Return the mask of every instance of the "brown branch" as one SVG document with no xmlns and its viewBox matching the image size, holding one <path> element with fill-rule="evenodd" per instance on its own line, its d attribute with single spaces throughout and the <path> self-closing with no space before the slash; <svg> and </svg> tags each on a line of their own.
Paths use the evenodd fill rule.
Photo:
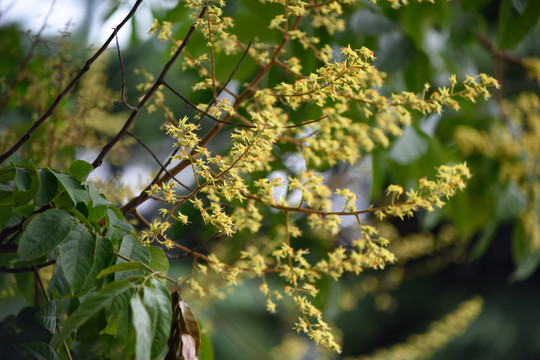
<svg viewBox="0 0 540 360">
<path fill-rule="evenodd" d="M 4 253 L 15 252 L 17 251 L 17 246 L 15 243 L 16 236 L 12 235 L 23 230 L 23 223 L 31 216 L 35 214 L 41 213 L 51 208 L 51 204 L 48 204 L 35 211 L 27 217 L 22 218 L 22 220 L 17 224 L 10 227 L 4 228 L 0 233 L 0 253 Z M 8 240 L 5 244 L 1 242 L 5 241 L 3 240 Z"/>
<path fill-rule="evenodd" d="M 103 160 L 108 153 L 124 135 L 125 136 L 139 112 L 150 99 L 157 90 L 164 82 L 164 78 L 183 50 L 189 41 L 196 28 L 196 21 L 194 22 L 188 31 L 182 43 L 172 57 L 165 65 L 161 73 L 150 89 L 140 101 L 135 110 L 133 110 L 122 128 L 112 140 L 105 145 L 100 153 L 92 163 L 94 169 L 98 167 L 102 164 Z M 198 18 L 202 18 L 207 9 L 204 6 Z"/>
<path fill-rule="evenodd" d="M 50 117 L 60 102 L 73 88 L 90 68 L 91 66 L 108 47 L 119 31 L 123 26 L 135 13 L 138 7 L 142 2 L 142 0 L 137 0 L 129 13 L 116 28 L 114 28 L 113 32 L 98 51 L 90 58 L 86 62 L 83 67 L 79 72 L 59 95 L 58 95 L 53 103 L 39 119 L 34 122 L 30 128 L 10 149 L 0 156 L 0 164 L 6 160 L 20 148 L 25 142 L 29 140 L 32 133 Z"/>
<path fill-rule="evenodd" d="M 226 92 L 226 88 L 239 68 L 245 57 L 248 51 L 251 46 L 251 41 L 250 41 L 244 53 L 235 67 L 227 80 L 222 88 L 218 94 L 218 98 L 224 90 Z M 172 157 L 179 151 L 179 148 L 175 148 L 165 163 L 164 166 L 166 169 L 172 161 Z M 156 183 L 159 179 L 162 173 L 161 169 L 152 181 L 151 184 Z M 201 110 L 190 102 L 189 104 L 188 104 L 186 100 L 186 104 L 191 105 L 194 106 L 197 111 Z M 172 91 L 167 82 L 163 84 Z M 209 107 L 213 104 L 213 98 L 209 105 Z M 202 120 L 202 116 L 199 120 L 200 121 Z M 173 175 L 170 172 L 169 175 Z M 146 190 L 150 189 L 148 187 Z"/>
<path fill-rule="evenodd" d="M 137 197 L 133 198 L 127 203 L 120 208 L 123 214 L 129 213 L 134 211 L 139 205 L 146 201 L 149 197 L 147 192 L 151 186 L 155 184 L 159 186 L 167 182 L 172 179 L 172 175 L 176 175 L 186 168 L 190 164 L 190 160 L 183 160 L 177 165 L 171 169 L 160 178 L 147 186 Z M 199 146 L 203 146 L 207 144 L 219 131 L 223 125 L 218 123 L 209 132 L 199 143 Z M 191 153 L 194 154 L 194 149 Z"/>
<path fill-rule="evenodd" d="M 55 264 L 56 262 L 55 260 L 51 260 L 42 264 L 31 266 L 15 268 L 9 268 L 4 266 L 0 267 L 0 273 L 18 273 L 25 272 L 34 271 L 35 268 L 39 269 L 41 268 L 50 266 Z"/>
<path fill-rule="evenodd" d="M 509 54 L 509 53 L 499 49 L 484 35 L 479 35 L 478 38 L 483 47 L 491 53 L 495 57 L 502 60 L 507 63 L 511 65 L 519 67 L 523 67 L 523 62 L 522 58 Z"/>
<path fill-rule="evenodd" d="M 484 35 L 479 35 L 478 38 L 483 47 L 493 55 L 494 59 L 494 75 L 500 85 L 499 89 L 495 89 L 495 98 L 497 102 L 501 114 L 504 119 L 509 120 L 504 106 L 502 90 L 503 88 L 503 63 L 506 63 L 510 65 L 519 67 L 523 67 L 523 62 L 522 58 L 509 54 L 509 53 L 499 49 Z"/>
<path fill-rule="evenodd" d="M 236 110 L 244 100 L 256 91 L 258 83 L 261 81 L 264 76 L 276 62 L 282 50 L 290 40 L 288 33 L 285 33 L 282 40 L 276 49 L 269 63 L 263 68 L 259 70 L 257 74 L 246 89 L 239 95 L 233 108 Z M 137 196 L 121 207 L 120 209 L 124 214 L 132 212 L 141 204 L 149 198 L 147 191 L 153 184 L 160 185 L 172 179 L 169 174 L 164 174 L 161 178 L 151 184 Z M 225 125 L 221 123 L 216 123 L 214 127 L 201 140 L 198 145 L 202 147 L 206 145 L 222 128 Z M 188 160 L 184 160 L 168 171 L 170 174 L 175 175 L 185 169 L 190 163 Z M 290 30 L 294 30 L 298 27 L 303 17 L 298 16 Z M 227 121 L 233 116 L 229 114 L 223 120 Z"/>
</svg>

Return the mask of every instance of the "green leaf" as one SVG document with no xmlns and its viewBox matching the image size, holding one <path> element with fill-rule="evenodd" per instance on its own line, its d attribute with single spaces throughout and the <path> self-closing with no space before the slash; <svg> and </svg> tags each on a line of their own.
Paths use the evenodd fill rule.
<svg viewBox="0 0 540 360">
<path fill-rule="evenodd" d="M 35 205 L 33 203 L 29 203 L 18 207 L 14 210 L 15 213 L 24 217 L 28 217 L 33 214 L 35 209 Z"/>
<path fill-rule="evenodd" d="M 133 262 L 128 262 L 118 263 L 104 269 L 100 272 L 97 276 L 98 279 L 102 278 L 107 275 L 110 274 L 118 272 L 128 271 L 133 270 L 146 269 L 147 267 L 146 265 L 139 262 Z"/>
<path fill-rule="evenodd" d="M 499 7 L 498 30 L 498 44 L 500 48 L 507 49 L 517 45 L 529 32 L 537 22 L 540 15 L 540 1 L 536 0 L 526 0 L 522 1 L 508 0 L 502 0 Z"/>
<path fill-rule="evenodd" d="M 114 254 L 114 247 L 112 243 L 109 239 L 97 236 L 94 253 L 94 259 L 92 267 L 86 281 L 84 288 L 89 289 L 93 287 L 96 281 L 97 277 L 100 272 L 111 264 Z"/>
<path fill-rule="evenodd" d="M 31 200 L 32 200 L 38 189 L 40 185 L 40 178 L 38 174 L 34 164 L 32 162 L 28 165 L 24 165 L 24 167 L 16 167 L 15 185 L 16 185 L 13 191 L 13 201 L 16 208 L 26 204 Z"/>
<path fill-rule="evenodd" d="M 150 246 L 148 249 L 151 255 L 151 259 L 150 268 L 159 272 L 163 274 L 167 275 L 169 268 L 169 262 L 167 257 L 162 249 L 158 247 L 154 246 Z"/>
<path fill-rule="evenodd" d="M 80 181 L 69 175 L 60 173 L 50 169 L 48 169 L 51 174 L 53 174 L 60 183 L 63 186 L 74 205 L 81 201 L 85 203 L 88 199 L 88 193 L 85 187 L 81 183 Z"/>
<path fill-rule="evenodd" d="M 131 299 L 135 293 L 135 289 L 130 289 L 118 295 L 113 301 L 108 309 L 107 309 L 109 313 L 117 313 L 127 308 Z"/>
<path fill-rule="evenodd" d="M 133 234 L 128 234 L 123 237 L 118 253 L 130 259 L 134 262 L 138 262 L 148 266 L 150 265 L 150 253 L 146 247 L 137 240 Z M 115 280 L 121 280 L 131 276 L 140 275 L 144 273 L 144 270 L 129 270 L 127 271 L 117 272 L 113 275 Z M 121 264 L 127 261 L 119 257 L 116 261 L 117 264 Z"/>
<path fill-rule="evenodd" d="M 21 344 L 25 351 L 26 351 L 32 355 L 32 359 L 41 360 L 60 360 L 60 359 L 54 350 L 50 345 L 43 342 L 35 341 L 34 342 L 26 343 Z"/>
<path fill-rule="evenodd" d="M 117 213 L 118 212 L 114 211 L 118 209 L 111 207 L 107 209 L 107 229 L 108 227 L 107 237 L 115 244 L 119 242 L 126 234 L 132 231 L 133 227 L 129 224 L 123 221 L 123 216 L 121 212 Z"/>
<path fill-rule="evenodd" d="M 86 180 L 88 176 L 93 170 L 93 166 L 89 163 L 85 161 L 81 160 L 75 160 L 70 166 L 69 171 L 70 175 L 82 182 L 86 181 Z"/>
<path fill-rule="evenodd" d="M 10 213 L 13 206 L 13 189 L 6 185 L 2 184 L 0 184 L 0 206 L 5 205 L 9 205 Z"/>
<path fill-rule="evenodd" d="M 418 134 L 418 132 L 412 127 L 410 126 L 405 128 L 403 134 L 392 146 L 388 154 L 389 158 L 394 162 L 402 165 L 409 164 L 423 156 L 428 151 L 428 145 L 426 140 Z"/>
<path fill-rule="evenodd" d="M 201 342 L 199 352 L 199 356 L 198 360 L 214 360 L 214 353 L 212 344 L 211 340 L 205 333 L 201 333 Z"/>
<path fill-rule="evenodd" d="M 73 312 L 65 322 L 63 327 L 62 332 L 59 336 L 55 336 L 51 341 L 52 348 L 57 348 L 71 333 L 82 325 L 112 301 L 118 295 L 127 290 L 134 288 L 136 285 L 133 278 L 129 278 L 124 280 L 111 283 L 107 286 L 89 297 Z"/>
<path fill-rule="evenodd" d="M 152 329 L 151 319 L 138 294 L 131 299 L 130 303 L 132 311 L 132 322 L 136 332 L 136 360 L 149 360 L 151 356 L 151 352 L 153 336 Z"/>
<path fill-rule="evenodd" d="M 67 294 L 70 289 L 70 285 L 65 276 L 60 266 L 55 266 L 54 268 L 52 277 L 48 285 L 48 292 L 50 293 L 59 295 L 61 297 Z"/>
<path fill-rule="evenodd" d="M 152 279 L 152 284 L 156 287 L 145 287 L 144 292 L 143 302 L 152 320 L 152 328 L 153 338 L 151 354 L 152 358 L 156 357 L 160 354 L 167 343 L 171 327 L 172 316 L 171 299 L 170 295 L 166 287 L 156 279 Z"/>
<path fill-rule="evenodd" d="M 121 341 L 126 344 L 128 340 L 128 337 L 133 338 L 130 334 L 134 335 L 134 329 L 132 329 L 131 322 L 132 321 L 128 306 L 126 306 L 114 313 L 110 314 L 108 320 L 107 327 L 100 332 L 100 334 L 116 335 L 114 336 Z M 129 304 L 130 296 L 126 304 Z"/>
<path fill-rule="evenodd" d="M 83 287 L 92 267 L 94 259 L 93 254 L 95 247 L 95 239 L 85 226 L 75 222 L 68 236 L 64 242 L 60 254 L 60 263 L 66 278 L 70 285 L 71 293 L 75 294 Z"/>
<path fill-rule="evenodd" d="M 48 303 L 40 309 L 36 315 L 37 319 L 44 328 L 47 329 L 50 333 L 54 334 L 56 330 L 56 323 L 60 308 L 60 303 L 58 299 L 54 299 Z"/>
<path fill-rule="evenodd" d="M 29 190 L 32 182 L 32 179 L 30 174 L 26 169 L 18 167 L 16 167 L 15 184 L 17 188 L 21 191 L 25 192 Z"/>
<path fill-rule="evenodd" d="M 151 258 L 149 250 L 136 239 L 134 235 L 128 234 L 123 237 L 121 245 L 118 253 L 132 260 L 135 262 L 139 262 L 147 266 L 149 266 L 151 262 Z M 132 276 L 135 273 L 129 272 L 125 272 L 121 273 L 115 273 L 115 280 L 120 280 L 126 277 Z M 118 257 L 117 264 L 126 262 L 127 261 Z"/>
<path fill-rule="evenodd" d="M 90 197 L 91 202 L 93 207 L 104 205 L 108 206 L 113 204 L 103 196 L 100 194 L 98 192 L 92 185 L 88 185 L 88 190 Z"/>
<path fill-rule="evenodd" d="M 100 222 L 106 215 L 107 209 L 107 207 L 102 205 L 100 206 L 94 207 L 90 207 L 88 210 L 88 220 L 91 222 L 96 223 Z"/>
<path fill-rule="evenodd" d="M 16 171 L 14 167 L 15 166 L 6 166 L 8 167 L 4 167 L 0 168 L 0 182 L 6 182 L 13 181 L 16 175 Z"/>
<path fill-rule="evenodd" d="M 18 253 L 20 260 L 32 260 L 41 256 L 47 255 L 67 238 L 73 226 L 74 221 L 70 214 L 62 210 L 56 209 L 49 209 L 31 219 L 26 229 L 19 240 Z"/>
<path fill-rule="evenodd" d="M 104 329 L 99 332 L 99 334 L 116 335 L 118 334 L 118 327 L 119 329 L 118 322 L 120 314 L 118 313 L 111 313 L 113 314 L 109 314 L 107 325 Z"/>
<path fill-rule="evenodd" d="M 34 201 L 37 206 L 42 206 L 46 205 L 51 202 L 53 198 L 57 195 L 58 183 L 55 177 L 49 172 L 43 169 L 39 169 L 38 172 L 40 179 L 40 185 L 34 197 Z"/>
<path fill-rule="evenodd" d="M 392 31 L 396 26 L 391 20 L 384 16 L 380 14 L 376 13 L 371 10 L 366 8 L 362 8 L 354 12 L 350 19 L 351 29 L 356 33 L 362 35 L 371 35 L 375 36 L 383 34 Z"/>
<path fill-rule="evenodd" d="M 136 237 L 132 234 L 128 234 L 123 237 L 121 246 L 119 250 L 120 254 L 132 260 L 140 262 L 148 266 L 151 264 L 151 256 L 148 248 L 141 244 Z M 124 262 L 125 260 L 119 258 L 120 262 Z"/>
<path fill-rule="evenodd" d="M 33 335 L 32 337 L 27 339 L 26 341 L 34 340 L 47 341 L 51 338 L 51 334 L 48 330 L 44 328 L 38 320 L 37 315 L 39 310 L 34 307 L 26 307 L 21 309 L 18 315 L 16 320 L 18 325 L 24 333 Z"/>
</svg>

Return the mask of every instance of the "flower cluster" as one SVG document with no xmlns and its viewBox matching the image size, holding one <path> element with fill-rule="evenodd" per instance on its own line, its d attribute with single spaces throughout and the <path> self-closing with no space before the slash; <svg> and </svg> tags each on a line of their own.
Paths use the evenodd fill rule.
<svg viewBox="0 0 540 360">
<path fill-rule="evenodd" d="M 311 29 L 322 27 L 330 34 L 344 29 L 342 5 L 352 1 L 265 0 L 282 5 L 282 11 L 271 20 L 269 27 L 283 39 L 278 44 L 255 41 L 249 45 L 242 44 L 233 33 L 234 21 L 223 15 L 224 1 L 207 2 L 188 0 L 185 5 L 194 11 L 192 16 L 206 43 L 204 51 L 195 55 L 184 49 L 183 70 L 196 72 L 201 79 L 191 87 L 193 91 L 204 91 L 212 95 L 211 103 L 196 105 L 198 114 L 178 118 L 165 105 L 163 92 L 155 92 L 148 110 L 162 109 L 165 119 L 163 128 L 174 141 L 173 169 L 188 170 L 183 175 L 192 176 L 193 186 L 181 192 L 176 181 L 168 181 L 151 187 L 147 194 L 153 199 L 164 202 L 167 206 L 159 210 L 161 218 L 152 221 L 141 237 L 146 244 L 155 240 L 166 246 L 172 246 L 166 235 L 173 221 L 188 225 L 190 219 L 181 212 L 188 205 L 198 210 L 203 221 L 224 235 L 242 238 L 244 230 L 248 240 L 234 247 L 238 253 L 234 255 L 223 241 L 213 247 L 209 255 L 195 252 L 191 275 L 187 281 L 193 293 L 201 297 L 225 296 L 213 283 L 198 279 L 214 276 L 231 287 L 238 284 L 247 276 L 261 279 L 260 289 L 268 311 L 275 312 L 280 300 L 287 299 L 297 307 L 299 316 L 294 327 L 322 346 L 340 352 L 340 345 L 313 300 L 319 292 L 318 281 L 324 277 L 338 280 L 347 273 L 358 275 L 367 270 L 380 270 L 396 262 L 396 255 L 389 250 L 390 243 L 374 226 L 361 223 L 359 214 L 371 213 L 380 219 L 390 216 L 404 218 L 421 209 L 432 211 L 465 187 L 465 181 L 471 176 L 465 164 L 439 167 L 436 180 L 420 179 L 417 190 L 407 190 L 398 185 L 388 186 L 389 205 L 358 209 L 358 196 L 348 188 L 333 190 L 319 169 L 346 161 L 352 164 L 378 147 L 388 147 L 394 137 L 401 136 L 403 127 L 413 122 L 415 112 L 422 114 L 440 113 L 444 107 L 459 109 L 459 101 L 489 97 L 488 87 L 499 86 L 490 76 L 467 77 L 460 86 L 455 76 L 450 77 L 450 85 L 431 91 L 428 83 L 421 94 L 406 92 L 390 95 L 382 90 L 385 77 L 373 64 L 376 55 L 366 47 L 356 49 L 346 46 L 341 49 L 341 61 L 335 61 L 331 44 L 322 44 Z M 242 51 L 259 67 L 254 78 L 236 93 L 219 81 L 216 72 L 216 53 L 235 54 Z M 356 240 L 346 240 L 339 245 L 329 242 L 325 255 L 310 254 L 310 248 L 299 248 L 296 238 L 304 237 L 305 224 L 319 235 L 332 239 L 341 231 L 343 216 L 355 217 L 360 232 Z M 293 152 L 305 160 L 308 169 L 291 171 L 285 166 L 285 174 L 276 176 L 270 173 L 285 151 Z M 287 53 L 289 41 L 298 43 L 322 62 L 314 71 L 304 74 L 304 65 L 298 58 Z M 181 44 L 174 39 L 171 24 L 154 22 L 150 31 L 162 40 L 169 40 L 174 51 Z M 275 220 L 279 211 L 285 214 L 285 225 L 281 222 L 272 235 L 262 233 L 268 223 Z M 313 120 L 296 120 L 295 113 L 309 107 L 321 116 Z M 278 84 L 267 74 L 272 67 L 279 67 L 289 77 Z M 139 89 L 147 92 L 154 78 L 145 72 L 146 82 Z M 217 133 L 225 135 L 217 145 L 209 144 Z M 405 4 L 406 0 L 390 0 L 394 8 Z M 267 280 L 271 275 L 286 285 L 281 286 Z M 215 125 L 208 133 L 205 121 L 215 121 Z M 217 95 L 219 89 L 227 93 L 229 100 Z M 339 198 L 342 208 L 336 209 L 334 198 Z"/>
<path fill-rule="evenodd" d="M 294 111 L 304 104 L 315 104 L 321 107 L 323 117 L 317 122 L 305 127 L 292 129 L 289 141 L 294 143 L 308 162 L 318 166 L 326 162 L 331 166 L 340 161 L 356 162 L 365 153 L 371 152 L 378 146 L 385 148 L 389 146 L 391 137 L 401 136 L 403 126 L 410 125 L 413 116 L 411 112 L 416 111 L 425 115 L 435 113 L 440 114 L 445 106 L 459 111 L 459 103 L 457 99 L 462 98 L 475 102 L 478 97 L 486 98 L 490 96 L 488 88 L 499 86 L 496 80 L 484 74 L 475 77 L 467 76 L 463 82 L 463 90 L 456 90 L 457 80 L 455 75 L 450 77 L 450 87 L 443 86 L 428 94 L 431 85 L 426 84 L 423 94 L 404 92 L 387 96 L 380 94 L 377 88 L 381 86 L 385 75 L 377 70 L 371 63 L 374 59 L 374 53 L 365 47 L 354 50 L 348 46 L 341 49 L 345 61 L 328 63 L 314 72 L 306 76 L 302 76 L 293 83 L 279 83 L 271 90 L 259 90 L 256 94 L 257 101 L 268 106 L 275 106 L 279 99 Z M 360 122 L 353 119 L 350 114 L 355 106 L 367 121 Z M 295 74 L 302 69 L 292 60 L 290 71 Z"/>
<path fill-rule="evenodd" d="M 445 205 L 443 199 L 447 199 L 455 195 L 458 190 L 463 190 L 466 186 L 465 180 L 471 178 L 470 170 L 465 163 L 449 166 L 444 165 L 439 167 L 437 173 L 437 180 L 433 181 L 426 178 L 420 178 L 417 190 L 411 189 L 405 193 L 406 199 L 397 203 L 397 201 L 404 192 L 403 187 L 396 185 L 390 185 L 386 191 L 392 200 L 391 204 L 375 211 L 375 215 L 380 220 L 384 219 L 387 215 L 398 217 L 402 219 L 406 217 L 412 217 L 415 211 L 421 209 L 432 211 Z"/>
</svg>

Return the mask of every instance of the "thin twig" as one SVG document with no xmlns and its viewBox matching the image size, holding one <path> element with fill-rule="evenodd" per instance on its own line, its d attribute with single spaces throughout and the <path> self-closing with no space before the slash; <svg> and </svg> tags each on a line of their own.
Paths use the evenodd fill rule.
<svg viewBox="0 0 540 360">
<path fill-rule="evenodd" d="M 255 128 L 255 126 L 250 124 L 244 125 L 230 122 L 219 119 L 209 114 L 195 105 L 186 98 L 177 92 L 168 84 L 163 84 L 167 87 L 176 95 L 182 99 L 185 103 L 197 111 L 206 116 L 219 123 L 221 123 L 234 126 L 251 128 Z M 221 95 L 223 91 L 227 91 L 227 87 L 240 67 L 245 58 L 248 53 L 251 46 L 252 42 L 250 41 L 244 51 L 240 59 L 224 84 L 220 91 L 218 92 L 217 97 L 213 98 L 207 108 L 209 108 L 215 103 L 217 98 Z M 202 115 L 195 124 L 198 124 L 203 119 Z"/>
<path fill-rule="evenodd" d="M 48 303 L 52 302 L 50 297 L 45 289 L 43 282 L 39 273 L 38 267 L 30 263 L 31 267 L 34 272 L 35 276 L 40 288 L 44 295 Z M 64 349 L 69 360 L 73 360 L 69 350 L 66 340 L 64 340 L 63 343 Z M 56 325 L 56 327 L 59 334 L 61 331 L 60 324 L 57 320 Z"/>
<path fill-rule="evenodd" d="M 306 121 L 306 122 L 294 125 L 290 125 L 285 128 L 293 128 L 300 127 L 314 123 L 318 122 L 328 117 L 327 115 L 326 115 L 314 120 Z"/>
<path fill-rule="evenodd" d="M 34 122 L 30 128 L 10 149 L 0 156 L 0 164 L 6 160 L 20 148 L 25 142 L 29 140 L 32 133 L 50 117 L 60 102 L 73 88 L 90 68 L 91 66 L 108 47 L 118 32 L 123 26 L 135 13 L 138 7 L 142 2 L 144 0 L 137 0 L 131 10 L 128 14 L 117 27 L 115 27 L 111 35 L 97 52 L 90 58 L 86 62 L 83 67 L 79 72 L 59 95 L 58 95 L 53 103 L 39 119 Z"/>
<path fill-rule="evenodd" d="M 250 41 L 247 46 L 246 49 L 235 67 L 229 76 L 227 80 L 220 91 L 219 90 L 218 97 L 219 97 L 223 91 L 226 91 L 228 85 L 239 68 L 248 52 L 251 46 L 252 42 Z M 167 160 L 164 165 L 165 169 L 172 162 L 172 158 L 179 150 L 179 148 L 175 148 L 169 156 Z M 162 173 L 161 169 L 156 175 L 151 184 L 156 183 L 159 179 Z M 208 107 L 208 108 L 212 106 L 213 102 L 213 98 Z M 202 117 L 198 120 L 198 121 L 202 121 Z M 196 106 L 196 110 L 199 111 L 199 110 Z M 166 83 L 165 86 L 169 86 Z"/>
<path fill-rule="evenodd" d="M 209 259 L 203 254 L 176 243 L 177 242 L 173 242 L 174 247 L 189 255 L 193 256 L 194 258 L 198 258 L 210 263 L 213 262 Z M 136 209 L 132 211 L 133 215 L 140 221 L 149 229 L 150 229 L 151 225 Z M 161 233 L 160 236 L 162 236 Z"/>
<path fill-rule="evenodd" d="M 30 267 L 34 273 L 36 277 L 37 283 L 38 281 L 39 286 L 43 293 L 47 301 L 48 302 L 52 301 L 51 300 L 47 292 L 46 291 L 40 275 L 38 269 L 39 268 L 31 263 L 30 262 L 31 266 Z"/>
<path fill-rule="evenodd" d="M 184 184 L 174 177 L 160 161 L 152 150 L 144 143 L 142 139 L 141 139 L 130 131 L 129 130 L 126 134 L 134 138 L 153 158 L 159 165 L 161 170 L 162 170 L 170 175 L 172 179 L 173 179 L 180 185 L 186 189 L 190 191 L 193 191 L 188 186 Z"/>
<path fill-rule="evenodd" d="M 125 97 L 125 69 L 120 49 L 118 40 L 118 36 L 115 37 L 117 52 L 120 64 L 121 72 L 121 97 L 120 101 L 113 101 L 114 105 L 118 105 L 118 104 L 122 103 L 128 108 L 133 111 L 138 109 L 128 103 Z"/>
<path fill-rule="evenodd" d="M 233 107 L 235 111 L 243 101 L 256 91 L 258 83 L 263 79 L 264 75 L 268 72 L 278 59 L 279 55 L 290 39 L 289 34 L 284 34 L 283 38 L 277 47 L 271 59 L 267 65 L 258 72 L 249 85 L 238 97 Z M 147 189 L 140 193 L 137 197 L 133 198 L 119 209 L 125 214 L 134 211 L 137 207 L 148 199 Z M 216 123 L 214 127 L 202 138 L 198 145 L 202 147 L 206 145 L 221 130 L 224 124 L 220 123 Z M 184 160 L 168 171 L 173 175 L 177 174 L 190 165 L 190 161 Z M 161 178 L 153 183 L 154 184 L 160 185 L 170 180 L 171 178 L 168 174 L 164 174 Z M 296 30 L 300 24 L 303 16 L 298 16 L 291 28 L 291 30 Z M 226 121 L 233 116 L 230 114 L 225 117 L 224 121 Z"/>
<path fill-rule="evenodd" d="M 228 78 L 223 87 L 218 95 L 218 97 L 221 93 L 221 92 L 225 90 L 232 79 L 236 73 L 239 69 L 250 49 L 252 44 L 251 40 L 246 47 L 240 59 L 231 73 Z"/>
<path fill-rule="evenodd" d="M 140 101 L 135 110 L 133 110 L 121 129 L 114 138 L 105 145 L 100 153 L 92 163 L 94 169 L 98 167 L 102 164 L 103 160 L 108 153 L 124 135 L 125 136 L 139 112 L 150 99 L 157 90 L 164 82 L 164 78 L 178 58 L 189 41 L 196 28 L 197 21 L 195 21 L 188 31 L 182 43 L 171 58 L 165 65 L 161 73 L 150 89 Z M 198 18 L 202 18 L 207 9 L 204 6 Z"/>
<path fill-rule="evenodd" d="M 255 128 L 255 126 L 253 125 L 248 125 L 244 124 L 234 123 L 216 118 L 205 111 L 201 109 L 195 105 L 188 99 L 182 95 L 166 82 L 164 80 L 163 85 L 166 87 L 174 94 L 182 100 L 189 106 L 203 115 L 208 117 L 216 122 L 221 123 L 226 125 L 230 125 L 240 127 L 251 128 Z"/>
<path fill-rule="evenodd" d="M 190 164 L 185 160 L 176 166 L 162 177 L 161 178 L 162 171 L 160 170 L 156 176 L 148 186 L 137 197 L 133 198 L 120 209 L 125 214 L 130 212 L 149 198 L 147 192 L 153 184 L 160 185 L 168 181 Z M 218 95 L 218 97 L 230 82 L 242 63 L 251 46 L 251 42 L 250 41 L 243 54 Z M 199 144 L 199 146 L 203 146 L 212 139 L 215 134 L 220 130 L 220 126 L 213 128 L 202 140 Z M 179 149 L 177 147 L 172 153 L 164 164 L 165 169 L 171 163 L 172 159 Z M 178 93 L 164 81 L 163 85 L 170 89 L 174 93 L 182 99 L 183 97 Z M 186 103 L 192 106 L 198 111 L 205 113 L 186 99 Z M 209 107 L 213 104 L 213 98 L 209 105 Z M 235 106 L 236 108 L 239 104 L 238 102 Z M 236 126 L 241 126 L 237 124 L 233 124 Z"/>
</svg>

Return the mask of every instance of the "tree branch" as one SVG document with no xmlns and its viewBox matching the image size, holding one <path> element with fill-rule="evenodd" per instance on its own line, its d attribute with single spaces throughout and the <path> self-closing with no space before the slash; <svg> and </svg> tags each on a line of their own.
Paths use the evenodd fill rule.
<svg viewBox="0 0 540 360">
<path fill-rule="evenodd" d="M 42 264 L 31 266 L 16 268 L 9 268 L 4 266 L 0 267 L 0 273 L 18 273 L 25 272 L 34 271 L 35 268 L 39 269 L 41 268 L 50 266 L 55 264 L 56 262 L 55 260 L 51 260 Z"/>
<path fill-rule="evenodd" d="M 479 35 L 478 38 L 483 47 L 487 50 L 495 56 L 493 57 L 500 59 L 509 64 L 515 66 L 519 67 L 523 67 L 523 63 L 521 58 L 510 54 L 509 53 L 499 49 L 484 35 Z"/>
<path fill-rule="evenodd" d="M 183 50 L 189 41 L 196 28 L 196 21 L 190 28 L 183 41 L 171 59 L 167 62 L 158 78 L 133 111 L 122 128 L 112 140 L 104 146 L 100 153 L 92 163 L 94 169 L 98 167 L 102 164 L 104 158 L 108 153 L 116 144 L 128 131 L 139 112 L 150 99 L 157 90 L 164 82 L 164 78 Z M 198 18 L 202 18 L 207 9 L 204 6 Z"/>
<path fill-rule="evenodd" d="M 50 117 L 60 102 L 73 88 L 90 68 L 91 66 L 107 48 L 123 25 L 134 15 L 138 7 L 142 2 L 144 0 L 137 0 L 129 13 L 113 31 L 111 35 L 102 46 L 91 58 L 87 60 L 83 67 L 79 72 L 66 87 L 57 97 L 53 103 L 39 119 L 34 122 L 30 128 L 10 149 L 0 156 L 0 164 L 6 160 L 20 148 L 25 142 L 29 140 L 32 133 Z"/>
<path fill-rule="evenodd" d="M 279 55 L 290 39 L 289 33 L 285 33 L 282 40 L 276 49 L 269 63 L 259 71 L 246 89 L 238 97 L 233 107 L 235 111 L 244 100 L 256 91 L 258 83 L 261 81 L 264 76 L 278 60 Z M 153 184 L 157 184 L 158 186 L 172 179 L 169 174 L 165 174 L 160 178 L 151 184 L 138 196 L 132 199 L 119 209 L 125 214 L 131 212 L 148 199 L 148 193 L 146 192 Z M 222 128 L 225 124 L 218 122 L 201 140 L 198 145 L 201 146 L 205 146 Z M 177 174 L 187 167 L 191 163 L 187 160 L 184 160 L 171 169 L 169 169 L 169 173 L 173 175 Z M 291 29 L 292 30 L 297 29 L 303 17 L 299 16 L 296 19 Z M 227 121 L 233 116 L 229 114 L 222 121 Z"/>
</svg>

